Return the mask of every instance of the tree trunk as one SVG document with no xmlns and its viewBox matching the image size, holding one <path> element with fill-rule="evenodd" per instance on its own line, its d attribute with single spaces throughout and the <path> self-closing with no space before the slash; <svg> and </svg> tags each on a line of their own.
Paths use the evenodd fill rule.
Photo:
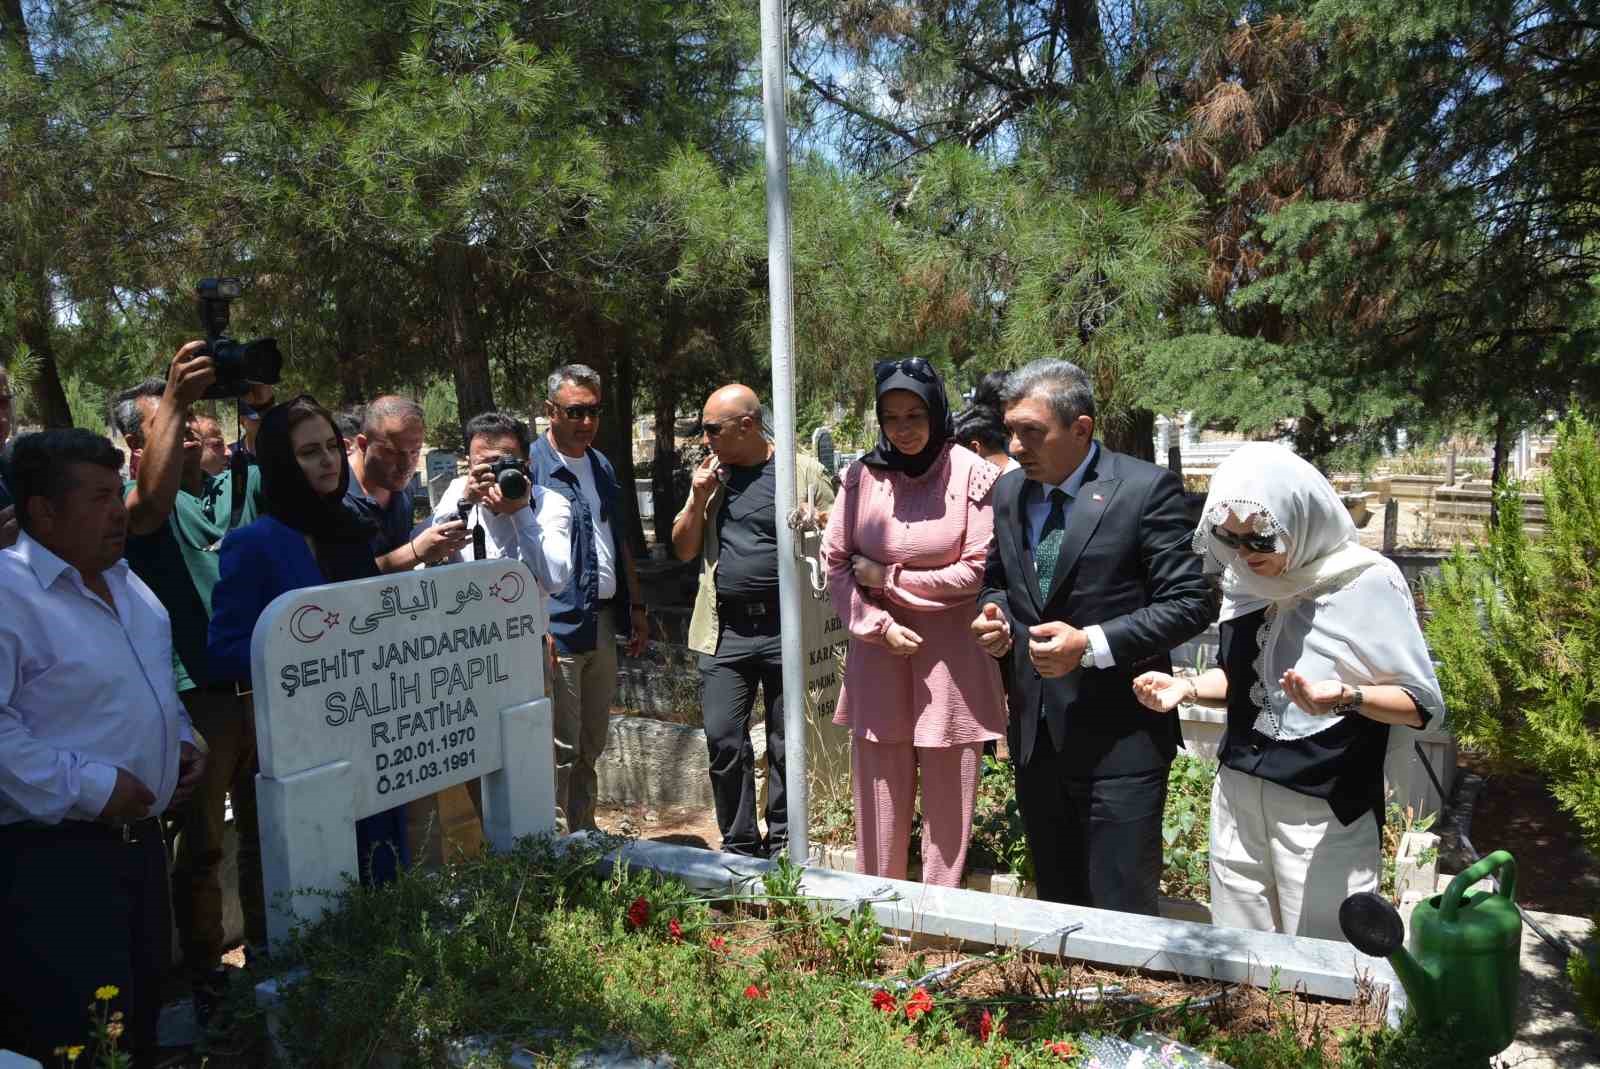
<svg viewBox="0 0 1600 1069">
<path fill-rule="evenodd" d="M 648 554 L 639 508 L 633 447 L 634 371 L 633 345 L 631 339 L 625 336 L 615 352 L 612 364 L 612 388 L 605 391 L 608 405 L 607 423 L 615 428 L 613 442 L 614 452 L 608 453 L 615 469 L 622 489 L 623 518 L 625 534 L 637 560 L 646 558 Z"/>
<path fill-rule="evenodd" d="M 1113 421 L 1108 421 L 1103 435 L 1106 448 L 1151 462 L 1156 462 L 1154 440 L 1156 414 L 1150 409 L 1136 408 L 1127 412 L 1125 416 Z"/>
<path fill-rule="evenodd" d="M 1505 473 L 1510 445 L 1510 422 L 1505 412 L 1501 411 L 1496 414 L 1492 463 L 1489 526 L 1493 529 L 1498 519 L 1498 497 L 1493 491 L 1498 488 Z"/>
<path fill-rule="evenodd" d="M 675 478 L 679 462 L 675 439 L 678 387 L 663 362 L 659 369 L 655 391 L 654 433 L 655 437 L 652 489 L 655 506 L 654 528 L 656 543 L 670 545 L 673 518 L 680 503 Z"/>
<path fill-rule="evenodd" d="M 30 386 L 32 415 L 47 429 L 72 427 L 73 421 L 55 357 L 51 336 L 52 318 L 49 275 L 40 250 L 53 247 L 53 241 L 35 234 L 14 234 L 15 252 L 20 261 L 9 267 L 27 280 L 27 291 L 20 294 L 16 314 L 18 335 L 38 360 L 38 367 Z M 42 89 L 44 82 L 34 61 L 30 33 L 20 0 L 0 0 L 0 49 L 15 50 L 14 63 L 31 73 Z M 45 116 L 40 112 L 23 121 L 33 128 L 33 143 L 44 144 Z M 7 190 L 6 195 L 16 197 L 19 191 Z"/>
<path fill-rule="evenodd" d="M 336 355 L 340 400 L 342 405 L 351 406 L 363 403 L 368 397 L 362 365 L 363 342 L 367 340 L 357 328 L 357 317 L 350 298 L 349 286 L 340 286 L 336 299 L 338 318 L 338 350 Z"/>
<path fill-rule="evenodd" d="M 73 418 L 65 393 L 54 353 L 50 327 L 51 311 L 48 296 L 48 282 L 39 271 L 35 275 L 30 291 L 24 294 L 17 310 L 18 333 L 39 363 L 30 386 L 32 413 L 45 429 L 73 427 Z"/>
<path fill-rule="evenodd" d="M 676 446 L 676 412 L 681 392 L 674 363 L 682 333 L 681 306 L 674 302 L 665 322 L 656 356 L 655 379 L 653 386 L 655 442 L 652 469 L 652 491 L 654 502 L 654 534 L 658 545 L 670 545 L 672 522 L 678 508 L 687 492 L 687 486 L 680 492 L 677 476 L 679 457 Z"/>
<path fill-rule="evenodd" d="M 435 282 L 441 294 L 445 356 L 452 368 L 459 416 L 462 425 L 473 416 L 495 409 L 488 353 L 483 341 L 477 295 L 477 282 L 471 259 L 471 249 L 457 236 L 440 238 L 435 243 Z"/>
</svg>

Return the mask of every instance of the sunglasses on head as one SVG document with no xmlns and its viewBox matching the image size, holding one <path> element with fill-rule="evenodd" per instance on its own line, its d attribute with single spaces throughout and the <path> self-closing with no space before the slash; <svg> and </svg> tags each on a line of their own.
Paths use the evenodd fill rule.
<svg viewBox="0 0 1600 1069">
<path fill-rule="evenodd" d="M 567 419 L 577 421 L 585 419 L 598 419 L 602 406 L 598 404 L 577 404 L 573 405 L 558 405 L 557 408 L 564 413 Z"/>
<path fill-rule="evenodd" d="M 874 366 L 876 383 L 881 384 L 898 372 L 920 382 L 933 383 L 938 381 L 936 372 L 928 360 L 921 357 L 904 358 L 878 361 Z"/>
<path fill-rule="evenodd" d="M 1212 537 L 1225 546 L 1238 551 L 1263 554 L 1279 552 L 1280 547 L 1276 534 L 1260 534 L 1256 533 L 1236 534 L 1219 525 L 1212 525 L 1211 530 Z"/>
</svg>

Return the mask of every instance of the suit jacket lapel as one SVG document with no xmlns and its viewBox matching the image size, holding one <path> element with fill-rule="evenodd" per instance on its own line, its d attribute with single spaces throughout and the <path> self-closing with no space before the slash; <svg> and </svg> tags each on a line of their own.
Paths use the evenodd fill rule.
<svg viewBox="0 0 1600 1069">
<path fill-rule="evenodd" d="M 1051 590 L 1044 595 L 1043 602 L 1046 606 L 1061 592 L 1063 580 L 1072 570 L 1088 542 L 1095 532 L 1120 485 L 1120 478 L 1099 478 L 1099 470 L 1110 467 L 1106 451 L 1102 445 L 1094 468 L 1088 472 L 1068 511 L 1062 543 Z"/>
<path fill-rule="evenodd" d="M 1025 576 L 1019 577 L 1032 600 L 1035 618 L 1039 618 L 1045 601 L 1040 592 L 1031 544 L 1031 534 L 1027 510 L 1030 482 L 1025 478 L 1015 480 L 1015 489 L 1009 494 L 1009 504 L 1014 522 L 1002 526 L 1006 533 L 1014 540 L 1015 558 L 1021 563 Z"/>
</svg>

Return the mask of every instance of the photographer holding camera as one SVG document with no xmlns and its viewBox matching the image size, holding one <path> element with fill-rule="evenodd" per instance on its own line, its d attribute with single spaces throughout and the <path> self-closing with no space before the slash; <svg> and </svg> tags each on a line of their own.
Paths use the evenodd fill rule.
<svg viewBox="0 0 1600 1069">
<path fill-rule="evenodd" d="M 565 497 L 530 482 L 527 464 L 530 435 L 526 424 L 504 413 L 488 412 L 473 417 L 464 427 L 470 473 L 455 480 L 442 494 L 433 512 L 435 525 L 461 520 L 469 532 L 483 531 L 483 559 L 516 559 L 526 562 L 543 595 L 539 602 L 547 630 L 547 597 L 564 589 L 571 576 L 571 508 Z M 469 546 L 462 555 L 469 558 L 475 555 Z"/>
<path fill-rule="evenodd" d="M 171 618 L 173 666 L 178 692 L 210 761 L 190 801 L 174 813 L 179 829 L 173 878 L 175 912 L 200 1019 L 205 1022 L 226 985 L 223 871 L 224 800 L 231 794 L 238 833 L 238 890 L 248 944 L 265 946 L 265 909 L 255 797 L 256 754 L 252 699 L 213 671 L 206 650 L 213 592 L 218 582 L 218 546 L 230 528 L 255 521 L 260 507 L 260 471 L 252 464 L 209 474 L 204 470 L 200 419 L 191 405 L 221 388 L 240 390 L 261 411 L 272 406 L 272 386 L 242 381 L 219 385 L 217 362 L 204 342 L 192 341 L 177 351 L 165 380 L 155 377 L 114 396 L 111 418 L 130 450 L 130 477 L 124 491 L 128 515 L 127 562 L 134 572 L 153 591 Z"/>
</svg>

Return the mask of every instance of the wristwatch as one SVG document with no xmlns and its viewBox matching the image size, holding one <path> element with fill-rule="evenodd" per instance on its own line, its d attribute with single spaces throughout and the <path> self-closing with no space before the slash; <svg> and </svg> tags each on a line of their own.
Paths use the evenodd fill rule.
<svg viewBox="0 0 1600 1069">
<path fill-rule="evenodd" d="M 1093 643 L 1089 642 L 1086 646 L 1084 651 L 1080 659 L 1080 667 L 1087 668 L 1093 668 L 1097 666 L 1096 652 Z"/>
<path fill-rule="evenodd" d="M 1333 714 L 1342 716 L 1358 714 L 1364 703 L 1364 694 L 1359 686 L 1349 685 L 1352 697 L 1341 701 L 1332 711 Z"/>
</svg>

